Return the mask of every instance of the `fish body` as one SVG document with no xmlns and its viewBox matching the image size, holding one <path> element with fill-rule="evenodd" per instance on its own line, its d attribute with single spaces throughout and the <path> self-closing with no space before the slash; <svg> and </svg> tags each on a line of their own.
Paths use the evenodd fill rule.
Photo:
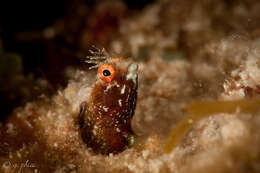
<svg viewBox="0 0 260 173">
<path fill-rule="evenodd" d="M 117 153 L 124 150 L 128 146 L 132 145 L 134 141 L 134 133 L 131 127 L 131 120 L 134 114 L 137 99 L 138 79 L 138 73 L 137 75 L 138 68 L 137 64 L 129 62 L 120 58 L 108 58 L 106 61 L 98 65 L 98 72 L 95 83 L 92 89 L 90 96 L 87 101 L 82 102 L 80 106 L 79 121 L 81 134 L 83 141 L 97 153 L 107 154 L 112 153 Z"/>
</svg>

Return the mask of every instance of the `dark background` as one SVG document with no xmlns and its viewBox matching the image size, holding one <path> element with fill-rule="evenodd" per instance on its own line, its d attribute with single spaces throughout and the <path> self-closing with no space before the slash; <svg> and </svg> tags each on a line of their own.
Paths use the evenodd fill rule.
<svg viewBox="0 0 260 173">
<path fill-rule="evenodd" d="M 66 80 L 62 73 L 66 66 L 73 65 L 82 65 L 81 59 L 77 58 L 77 53 L 80 49 L 77 37 L 81 37 L 76 33 L 80 33 L 80 28 L 89 28 L 84 22 L 94 12 L 95 6 L 102 1 L 80 0 L 50 0 L 26 1 L 11 0 L 0 2 L 0 39 L 4 52 L 0 57 L 1 62 L 0 71 L 0 96 L 1 114 L 0 119 L 5 120 L 15 107 L 24 105 L 26 102 L 34 100 L 42 93 L 51 95 L 57 88 L 66 86 Z M 128 10 L 138 11 L 155 0 L 126 0 L 122 2 L 127 5 Z M 53 38 L 47 39 L 42 37 L 43 30 L 56 24 L 59 28 L 59 23 L 65 23 L 65 28 Z M 117 26 L 117 19 L 111 16 L 108 20 L 108 25 Z M 48 85 L 42 89 L 40 84 L 39 78 L 48 81 Z M 76 11 L 83 6 L 87 10 L 79 17 Z M 70 36 L 74 37 L 71 39 L 66 39 Z M 85 55 L 83 50 L 82 55 Z"/>
<path fill-rule="evenodd" d="M 30 40 L 17 40 L 17 33 L 29 31 L 40 31 L 53 24 L 58 19 L 71 14 L 73 11 L 72 7 L 79 3 L 84 4 L 91 9 L 95 6 L 98 1 L 88 0 L 81 1 L 77 0 L 61 0 L 51 1 L 53 0 L 25 1 L 12 0 L 8 1 L 0 1 L 0 36 L 3 42 L 4 47 L 6 52 L 14 52 L 19 54 L 22 56 L 25 73 L 34 70 L 39 67 L 42 68 L 46 68 L 46 41 L 40 39 Z M 153 2 L 155 0 L 123 0 L 127 5 L 129 9 L 137 10 L 142 8 L 146 5 Z"/>
</svg>

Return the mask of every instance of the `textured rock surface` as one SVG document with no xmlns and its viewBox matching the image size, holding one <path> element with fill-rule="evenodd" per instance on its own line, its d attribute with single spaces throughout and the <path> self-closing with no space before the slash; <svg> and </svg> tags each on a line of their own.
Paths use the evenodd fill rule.
<svg viewBox="0 0 260 173">
<path fill-rule="evenodd" d="M 76 121 L 79 110 L 79 105 L 87 94 L 95 76 L 95 71 L 68 70 L 71 79 L 64 90 L 60 90 L 51 98 L 43 97 L 22 107 L 15 109 L 6 122 L 0 126 L 0 158 L 1 172 L 17 172 L 21 167 L 24 172 L 131 172 L 139 173 L 177 172 L 260 172 L 260 112 L 248 113 L 236 112 L 231 114 L 223 113 L 216 113 L 194 123 L 174 150 L 167 155 L 164 151 L 164 147 L 171 131 L 186 115 L 185 106 L 201 100 L 232 100 L 248 98 L 258 99 L 259 95 L 260 72 L 259 67 L 260 61 L 258 21 L 260 5 L 249 1 L 237 3 L 222 1 L 185 2 L 187 1 L 161 1 L 144 9 L 141 13 L 126 20 L 120 25 L 119 36 L 112 39 L 108 47 L 109 51 L 120 52 L 124 55 L 132 55 L 139 64 L 139 92 L 136 111 L 132 123 L 132 127 L 138 136 L 135 145 L 116 155 L 107 156 L 94 154 L 83 142 L 79 134 L 79 127 Z M 250 32 L 249 36 L 243 37 L 243 31 Z M 30 163 L 31 168 L 21 165 L 27 162 Z M 256 23 L 248 24 L 248 17 Z"/>
</svg>

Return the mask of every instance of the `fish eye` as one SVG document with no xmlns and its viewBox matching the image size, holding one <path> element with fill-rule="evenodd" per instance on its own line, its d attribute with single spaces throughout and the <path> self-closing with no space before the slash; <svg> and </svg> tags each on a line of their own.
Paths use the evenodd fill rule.
<svg viewBox="0 0 260 173">
<path fill-rule="evenodd" d="M 115 71 L 114 67 L 110 64 L 103 64 L 105 65 L 101 65 L 98 70 L 98 75 L 101 80 L 105 82 L 109 82 L 112 81 L 115 75 Z"/>
<path fill-rule="evenodd" d="M 103 75 L 107 77 L 111 75 L 111 72 L 109 70 L 105 69 L 104 71 L 103 69 Z"/>
</svg>

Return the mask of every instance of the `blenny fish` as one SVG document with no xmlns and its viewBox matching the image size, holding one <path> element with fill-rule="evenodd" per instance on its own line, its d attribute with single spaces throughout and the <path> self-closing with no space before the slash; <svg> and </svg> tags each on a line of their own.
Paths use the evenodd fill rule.
<svg viewBox="0 0 260 173">
<path fill-rule="evenodd" d="M 138 65 L 120 58 L 114 58 L 106 57 L 104 61 L 96 63 L 96 67 L 98 67 L 96 80 L 89 97 L 86 101 L 82 102 L 80 106 L 79 121 L 81 136 L 84 142 L 96 153 L 108 154 L 121 152 L 129 146 L 133 145 L 134 141 L 134 133 L 131 127 L 131 120 L 134 114 L 137 99 L 138 79 Z M 89 62 L 94 63 L 96 58 L 92 58 Z"/>
</svg>

